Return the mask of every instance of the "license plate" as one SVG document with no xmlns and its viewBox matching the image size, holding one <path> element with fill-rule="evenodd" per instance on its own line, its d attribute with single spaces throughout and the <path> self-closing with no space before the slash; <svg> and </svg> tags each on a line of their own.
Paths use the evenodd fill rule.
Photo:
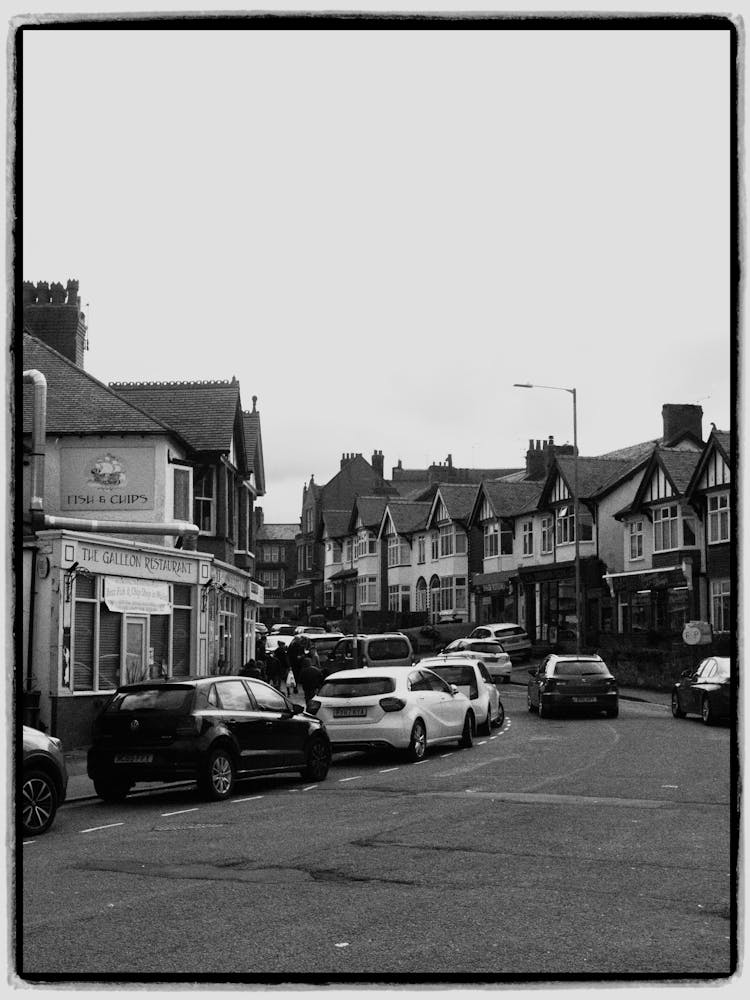
<svg viewBox="0 0 750 1000">
<path fill-rule="evenodd" d="M 120 753 L 114 755 L 114 763 L 151 763 L 153 760 L 153 753 Z"/>
<path fill-rule="evenodd" d="M 597 701 L 596 697 L 573 697 L 572 700 L 576 703 L 594 703 Z"/>
<path fill-rule="evenodd" d="M 364 707 L 342 707 L 340 708 L 334 708 L 333 712 L 334 718 L 355 717 L 365 717 L 367 713 L 367 709 Z"/>
</svg>

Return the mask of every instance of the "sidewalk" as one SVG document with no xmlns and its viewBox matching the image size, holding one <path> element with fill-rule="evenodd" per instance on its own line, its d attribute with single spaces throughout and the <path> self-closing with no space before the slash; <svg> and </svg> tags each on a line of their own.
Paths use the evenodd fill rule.
<svg viewBox="0 0 750 1000">
<path fill-rule="evenodd" d="M 66 802 L 81 800 L 96 797 L 91 779 L 87 776 L 86 760 L 88 747 L 79 747 L 66 752 L 65 759 L 69 777 Z M 630 688 L 620 688 L 620 696 L 623 700 L 647 702 L 662 705 L 667 709 L 670 704 L 670 693 Z M 526 686 L 526 667 L 514 668 L 514 676 L 511 682 L 514 687 Z M 137 791 L 146 791 L 151 788 L 163 787 L 161 782 L 139 784 Z M 290 697 L 295 704 L 304 705 L 302 696 L 300 691 Z M 499 690 L 502 697 L 504 687 L 500 686 Z"/>
</svg>

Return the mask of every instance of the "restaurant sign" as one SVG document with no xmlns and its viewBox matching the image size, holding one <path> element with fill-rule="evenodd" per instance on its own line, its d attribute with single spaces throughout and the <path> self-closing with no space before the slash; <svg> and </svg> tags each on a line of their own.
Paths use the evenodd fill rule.
<svg viewBox="0 0 750 1000">
<path fill-rule="evenodd" d="M 175 582 L 185 584 L 194 584 L 198 582 L 198 572 L 199 560 L 188 556 L 178 550 L 166 549 L 162 552 L 147 551 L 93 542 L 80 542 L 66 547 L 71 549 L 70 561 L 77 561 L 80 567 L 96 574 L 110 574 L 115 573 L 119 576 Z"/>
<path fill-rule="evenodd" d="M 65 446 L 61 450 L 61 487 L 60 508 L 67 511 L 129 511 L 154 509 L 155 472 L 155 453 L 153 448 L 122 447 L 102 448 Z"/>
<path fill-rule="evenodd" d="M 171 607 L 168 583 L 131 578 L 105 577 L 104 599 L 110 611 L 118 613 L 133 614 L 166 615 L 171 614 Z"/>
</svg>

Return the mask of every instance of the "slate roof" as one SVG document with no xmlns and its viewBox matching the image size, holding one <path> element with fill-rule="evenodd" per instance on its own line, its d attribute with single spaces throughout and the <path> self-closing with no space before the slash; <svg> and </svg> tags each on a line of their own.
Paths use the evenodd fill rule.
<svg viewBox="0 0 750 1000">
<path fill-rule="evenodd" d="M 324 531 L 332 538 L 343 538 L 349 534 L 349 527 L 351 510 L 323 511 L 322 518 Z"/>
<path fill-rule="evenodd" d="M 258 530 L 256 534 L 256 538 L 258 542 L 279 541 L 294 541 L 296 537 L 300 532 L 300 528 L 298 523 L 288 524 L 290 523 L 264 523 Z"/>
<path fill-rule="evenodd" d="M 425 528 L 430 510 L 432 506 L 430 502 L 417 502 L 401 500 L 389 500 L 387 506 L 388 512 L 398 535 L 408 535 Z"/>
<path fill-rule="evenodd" d="M 439 483 L 438 492 L 452 521 L 468 521 L 473 508 L 479 486 L 472 484 Z M 433 508 L 437 510 L 437 493 L 433 503 Z"/>
<path fill-rule="evenodd" d="M 24 332 L 22 352 L 23 370 L 36 369 L 44 375 L 47 382 L 46 431 L 48 435 L 126 435 L 130 434 L 170 436 L 187 448 L 186 443 L 176 431 L 123 398 L 113 390 L 49 346 L 30 334 Z M 33 417 L 33 386 L 24 382 L 23 389 L 23 433 L 31 433 Z"/>
<path fill-rule="evenodd" d="M 579 457 L 578 462 L 578 494 L 580 498 L 591 498 L 615 483 L 636 466 L 639 462 L 632 459 L 614 459 Z M 556 456 L 557 466 L 572 490 L 574 480 L 575 460 L 573 456 L 561 456 Z"/>
<path fill-rule="evenodd" d="M 367 528 L 379 528 L 388 499 L 387 497 L 369 496 L 361 496 L 356 498 L 352 508 L 349 524 L 351 532 L 355 529 L 357 518 L 361 518 L 363 525 Z"/>
<path fill-rule="evenodd" d="M 672 482 L 679 493 L 684 495 L 696 466 L 702 457 L 700 452 L 687 451 L 679 449 L 659 448 L 657 454 Z"/>
<path fill-rule="evenodd" d="M 597 456 L 602 459 L 613 459 L 628 460 L 636 463 L 640 460 L 649 457 L 653 450 L 662 443 L 662 439 L 658 438 L 650 441 L 643 442 L 629 446 Z"/>
<path fill-rule="evenodd" d="M 718 430 L 714 430 L 712 433 L 714 437 L 725 453 L 728 461 L 731 461 L 732 456 L 731 447 L 731 436 L 730 432 Z"/>
<path fill-rule="evenodd" d="M 255 397 L 253 397 L 253 411 L 243 411 L 242 417 L 244 434 L 246 459 L 246 469 L 255 475 L 255 483 L 259 493 L 265 493 L 265 478 L 260 425 L 260 414 L 255 408 Z"/>
<path fill-rule="evenodd" d="M 190 443 L 194 450 L 206 452 L 230 452 L 240 401 L 240 386 L 236 378 L 230 381 L 160 382 L 139 382 L 110 383 L 110 388 L 123 398 L 177 430 Z"/>
<path fill-rule="evenodd" d="M 361 455 L 357 454 L 345 463 L 343 468 L 321 488 L 321 501 L 323 510 L 339 510 L 350 509 L 357 496 L 372 496 L 378 494 L 385 496 L 397 494 L 396 490 L 383 479 Z"/>
<path fill-rule="evenodd" d="M 542 483 L 538 481 L 515 482 L 511 481 L 490 481 L 483 483 L 482 489 L 496 516 L 501 517 L 513 517 L 525 512 L 535 509 L 542 491 Z"/>
</svg>

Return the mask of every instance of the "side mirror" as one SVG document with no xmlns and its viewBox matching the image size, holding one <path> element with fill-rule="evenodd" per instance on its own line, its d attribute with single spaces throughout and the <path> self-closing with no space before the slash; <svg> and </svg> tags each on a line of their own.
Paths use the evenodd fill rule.
<svg viewBox="0 0 750 1000">
<path fill-rule="evenodd" d="M 450 689 L 452 695 L 456 695 L 460 692 L 455 684 L 450 684 Z"/>
</svg>

